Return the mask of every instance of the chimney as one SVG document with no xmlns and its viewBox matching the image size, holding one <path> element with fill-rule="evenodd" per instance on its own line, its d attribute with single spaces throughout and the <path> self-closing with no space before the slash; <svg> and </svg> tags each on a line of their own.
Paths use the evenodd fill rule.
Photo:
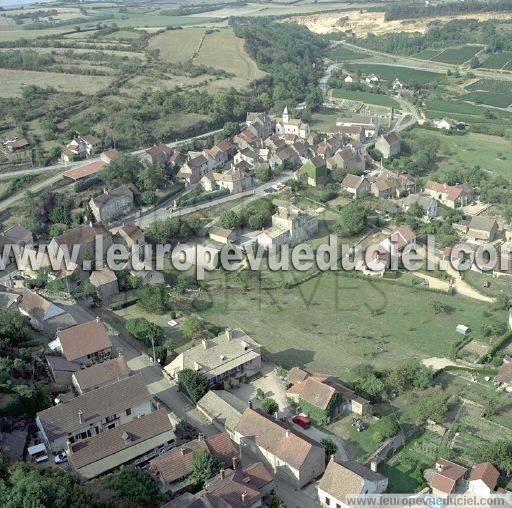
<svg viewBox="0 0 512 508">
<path fill-rule="evenodd" d="M 181 455 L 185 455 L 185 450 L 182 446 L 182 448 L 180 448 Z"/>
<path fill-rule="evenodd" d="M 286 429 L 285 434 L 286 432 L 286 434 L 287 439 L 290 435 L 290 430 L 288 429 Z"/>
<path fill-rule="evenodd" d="M 160 401 L 157 401 L 156 406 L 156 407 L 158 411 L 161 407 Z"/>
<path fill-rule="evenodd" d="M 252 400 L 249 400 L 248 402 L 248 406 L 251 410 L 253 407 L 253 405 Z"/>
<path fill-rule="evenodd" d="M 201 343 L 203 348 L 206 349 L 208 349 L 209 345 L 208 340 L 204 338 L 202 340 L 201 338 Z"/>
<path fill-rule="evenodd" d="M 219 476 L 220 474 L 220 479 L 224 479 L 225 477 L 225 471 L 222 467 L 222 469 L 220 469 Z"/>
<path fill-rule="evenodd" d="M 245 504 L 245 502 L 247 498 L 248 494 L 247 491 L 245 491 L 241 494 L 241 498 L 242 504 Z"/>
<path fill-rule="evenodd" d="M 83 422 L 83 417 L 82 419 L 83 412 L 80 408 L 78 411 L 78 416 L 80 424 L 84 423 Z"/>
<path fill-rule="evenodd" d="M 378 466 L 378 465 L 377 461 L 373 460 L 370 463 L 370 467 L 371 471 L 376 472 L 377 472 Z"/>
<path fill-rule="evenodd" d="M 235 455 L 232 459 L 232 467 L 233 471 L 236 471 L 238 466 L 238 459 Z"/>
<path fill-rule="evenodd" d="M 96 316 L 96 322 L 98 322 L 99 324 L 100 320 L 99 316 Z"/>
<path fill-rule="evenodd" d="M 199 433 L 197 438 L 199 442 L 200 441 L 203 441 L 203 435 L 200 433 Z"/>
<path fill-rule="evenodd" d="M 130 435 L 125 431 L 123 431 L 122 436 L 121 436 L 125 444 L 129 443 L 131 440 Z"/>
<path fill-rule="evenodd" d="M 232 337 L 232 330 L 230 328 L 226 328 L 226 336 L 228 341 L 230 341 Z"/>
</svg>

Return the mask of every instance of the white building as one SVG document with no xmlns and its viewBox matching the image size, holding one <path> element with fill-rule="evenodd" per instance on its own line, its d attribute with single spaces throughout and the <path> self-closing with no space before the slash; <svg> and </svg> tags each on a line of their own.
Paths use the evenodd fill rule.
<svg viewBox="0 0 512 508">
<path fill-rule="evenodd" d="M 298 136 L 303 139 L 306 139 L 309 135 L 310 131 L 309 124 L 301 121 L 303 120 L 291 118 L 287 107 L 283 110 L 282 120 L 276 124 L 276 134 L 284 136 L 290 134 Z"/>
</svg>

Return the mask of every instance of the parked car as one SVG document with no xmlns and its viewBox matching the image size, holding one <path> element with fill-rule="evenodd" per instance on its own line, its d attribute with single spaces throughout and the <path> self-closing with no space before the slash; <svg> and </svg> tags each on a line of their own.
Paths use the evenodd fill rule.
<svg viewBox="0 0 512 508">
<path fill-rule="evenodd" d="M 54 462 L 57 464 L 65 462 L 68 460 L 66 452 L 61 452 L 54 456 Z"/>
<path fill-rule="evenodd" d="M 299 415 L 294 417 L 293 417 L 292 421 L 296 424 L 305 429 L 307 429 L 311 427 L 311 421 L 308 417 Z"/>
</svg>

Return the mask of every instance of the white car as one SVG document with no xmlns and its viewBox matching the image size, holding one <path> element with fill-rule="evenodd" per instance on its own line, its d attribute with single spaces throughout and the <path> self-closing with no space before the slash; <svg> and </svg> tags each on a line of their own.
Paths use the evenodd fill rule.
<svg viewBox="0 0 512 508">
<path fill-rule="evenodd" d="M 54 462 L 57 464 L 65 462 L 68 460 L 66 452 L 62 452 L 54 456 Z"/>
</svg>

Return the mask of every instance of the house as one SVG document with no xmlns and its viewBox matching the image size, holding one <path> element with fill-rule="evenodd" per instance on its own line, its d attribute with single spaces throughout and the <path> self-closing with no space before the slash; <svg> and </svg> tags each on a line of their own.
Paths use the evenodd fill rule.
<svg viewBox="0 0 512 508">
<path fill-rule="evenodd" d="M 171 155 L 173 154 L 173 149 L 165 144 L 158 144 L 146 150 L 142 157 L 142 161 L 146 163 L 151 165 L 158 164 L 163 166 L 170 162 Z"/>
<path fill-rule="evenodd" d="M 119 293 L 119 287 L 118 280 L 115 273 L 109 267 L 104 267 L 103 269 L 92 271 L 90 276 L 89 281 L 96 289 L 98 295 L 101 300 L 108 303 L 110 299 L 120 294 Z"/>
<path fill-rule="evenodd" d="M 49 343 L 49 348 L 53 351 L 59 351 L 68 361 L 77 363 L 80 365 L 88 366 L 94 363 L 102 361 L 110 357 L 112 352 L 112 343 L 108 335 L 105 325 L 98 318 L 89 322 L 76 325 L 66 329 L 57 331 L 55 340 Z"/>
<path fill-rule="evenodd" d="M 132 211 L 134 208 L 134 194 L 126 184 L 122 184 L 122 185 L 109 191 L 105 189 L 103 193 L 93 198 L 88 202 L 92 213 L 97 222 L 108 222 L 112 220 L 116 220 Z"/>
<path fill-rule="evenodd" d="M 419 205 L 423 210 L 427 218 L 431 219 L 437 216 L 438 210 L 438 203 L 435 199 L 430 196 L 418 194 L 411 194 L 405 199 L 404 208 L 407 212 L 413 204 Z"/>
<path fill-rule="evenodd" d="M 165 367 L 165 373 L 175 379 L 180 371 L 186 369 L 192 369 L 203 373 L 207 378 L 209 386 L 223 385 L 227 387 L 238 384 L 240 380 L 253 376 L 261 371 L 261 362 L 260 345 L 240 329 L 231 329 L 227 328 L 224 334 L 212 339 L 203 339 L 199 345 L 191 348 L 178 355 L 174 360 Z"/>
<path fill-rule="evenodd" d="M 276 123 L 276 133 L 281 136 L 292 134 L 297 136 L 303 139 L 307 139 L 309 135 L 310 131 L 309 124 L 299 119 L 291 118 L 287 107 L 285 107 L 282 115 L 282 119 Z"/>
<path fill-rule="evenodd" d="M 376 142 L 375 147 L 382 155 L 386 159 L 399 154 L 401 149 L 401 137 L 397 131 L 392 131 L 380 136 Z"/>
<path fill-rule="evenodd" d="M 496 381 L 498 382 L 500 387 L 505 388 L 506 391 L 512 391 L 512 359 L 508 356 L 503 357 L 503 363 L 500 368 L 496 377 Z"/>
<path fill-rule="evenodd" d="M 416 185 L 414 180 L 403 174 L 400 175 L 394 172 L 386 170 L 381 170 L 377 175 L 373 175 L 369 178 L 371 185 L 371 193 L 377 197 L 386 199 L 389 198 L 400 198 L 416 191 Z"/>
<path fill-rule="evenodd" d="M 448 131 L 456 127 L 456 123 L 454 120 L 444 117 L 446 118 L 440 119 L 432 120 L 433 125 L 437 128 L 441 130 L 448 130 Z"/>
<path fill-rule="evenodd" d="M 273 169 L 277 166 L 282 166 L 287 163 L 291 170 L 296 168 L 300 165 L 301 161 L 299 156 L 295 150 L 289 146 L 285 145 L 284 147 L 277 149 L 275 153 L 272 154 L 269 160 L 270 167 Z"/>
<path fill-rule="evenodd" d="M 318 485 L 318 497 L 322 506 L 327 506 L 333 508 L 348 508 L 350 505 L 347 498 L 354 498 L 357 496 L 365 494 L 378 494 L 383 493 L 387 490 L 388 480 L 386 477 L 367 467 L 354 461 L 339 461 L 332 457 L 329 462 L 321 479 Z"/>
<path fill-rule="evenodd" d="M 327 184 L 329 179 L 329 175 L 325 161 L 318 156 L 309 158 L 294 175 L 295 179 L 302 181 L 308 185 L 315 187 L 319 186 L 323 186 Z"/>
<path fill-rule="evenodd" d="M 20 313 L 26 316 L 30 319 L 30 323 L 36 330 L 45 331 L 50 334 L 54 333 L 58 329 L 66 328 L 75 325 L 76 321 L 64 310 L 60 307 L 31 290 L 27 289 L 23 289 L 20 293 L 21 299 L 18 303 L 18 309 Z"/>
<path fill-rule="evenodd" d="M 495 219 L 482 216 L 472 216 L 469 225 L 467 235 L 469 240 L 477 243 L 480 242 L 491 242 L 495 239 L 498 229 L 498 225 Z"/>
<path fill-rule="evenodd" d="M 256 129 L 247 128 L 242 131 L 233 137 L 233 141 L 237 147 L 241 150 L 254 147 L 261 146 L 261 140 Z"/>
<path fill-rule="evenodd" d="M 320 374 L 310 375 L 301 369 L 291 369 L 288 375 L 288 380 L 293 384 L 287 391 L 287 396 L 297 402 L 302 412 L 308 413 L 308 407 L 313 405 L 315 414 L 320 416 L 320 420 L 326 422 L 331 421 L 338 416 L 344 411 L 349 411 L 355 414 L 362 415 L 367 415 L 371 413 L 371 406 L 369 401 L 358 395 L 351 389 L 330 376 Z M 316 418 L 312 414 L 311 418 Z"/>
<path fill-rule="evenodd" d="M 248 507 L 255 508 L 263 506 L 263 497 L 269 495 L 273 488 L 273 477 L 261 461 L 242 468 L 235 464 L 233 469 L 221 470 L 217 476 L 208 480 L 202 490 L 195 494 L 185 493 L 166 504 L 166 508 L 184 508 L 193 506 L 195 508 L 210 508 L 214 507 L 231 508 L 241 508 Z"/>
<path fill-rule="evenodd" d="M 468 486 L 468 492 L 480 497 L 488 497 L 493 493 L 499 479 L 500 473 L 490 462 L 483 462 L 475 465 L 469 479 Z"/>
<path fill-rule="evenodd" d="M 331 157 L 327 159 L 327 167 L 331 170 L 356 170 L 364 171 L 366 167 L 366 160 L 363 154 L 356 152 L 352 147 L 346 147 L 336 151 L 336 153 Z"/>
<path fill-rule="evenodd" d="M 355 140 L 361 143 L 365 143 L 366 141 L 365 129 L 359 125 L 346 125 L 344 126 L 336 126 L 331 129 L 331 133 L 350 139 Z"/>
<path fill-rule="evenodd" d="M 167 490 L 175 491 L 179 490 L 189 483 L 184 481 L 185 485 L 176 483 L 185 479 L 191 473 L 194 455 L 200 452 L 204 452 L 209 453 L 216 457 L 226 468 L 233 464 L 233 459 L 237 456 L 237 452 L 227 433 L 223 432 L 204 438 L 201 436 L 197 439 L 187 442 L 151 460 L 148 469 L 157 479 L 162 486 Z"/>
<path fill-rule="evenodd" d="M 93 364 L 89 367 L 76 371 L 72 374 L 71 379 L 73 385 L 79 394 L 82 394 L 101 387 L 108 385 L 126 378 L 130 375 L 130 370 L 127 365 L 126 361 L 122 355 L 117 357 L 100 363 Z"/>
<path fill-rule="evenodd" d="M 143 230 L 140 227 L 133 224 L 126 224 L 121 226 L 110 229 L 110 232 L 113 236 L 113 243 L 123 243 L 127 248 L 137 252 L 142 249 L 145 244 L 145 239 Z"/>
<path fill-rule="evenodd" d="M 106 150 L 100 154 L 100 160 L 106 163 L 107 164 L 109 164 L 114 160 L 118 159 L 121 155 L 121 154 L 117 149 L 113 148 Z"/>
<path fill-rule="evenodd" d="M 141 374 L 137 374 L 112 384 L 88 392 L 39 412 L 36 416 L 36 423 L 44 441 L 49 449 L 54 453 L 65 450 L 70 442 L 71 444 L 83 440 L 137 418 L 152 411 L 151 396 Z"/>
<path fill-rule="evenodd" d="M 370 184 L 366 177 L 351 174 L 347 174 L 343 180 L 341 184 L 341 189 L 352 194 L 354 199 L 362 197 L 366 195 L 370 192 Z"/>
<path fill-rule="evenodd" d="M 451 208 L 456 208 L 468 205 L 473 199 L 473 189 L 467 184 L 460 184 L 452 186 L 432 181 L 428 181 L 425 187 L 425 193 L 431 196 L 445 205 Z"/>
<path fill-rule="evenodd" d="M 63 176 L 72 180 L 77 181 L 88 178 L 102 171 L 106 168 L 108 164 L 104 160 L 99 160 L 82 166 L 67 170 L 63 174 Z"/>
<path fill-rule="evenodd" d="M 232 194 L 246 191 L 253 185 L 252 176 L 250 173 L 242 171 L 238 169 L 232 169 L 219 173 L 213 172 L 206 175 L 199 181 L 205 191 L 211 191 L 217 189 L 227 189 Z"/>
<path fill-rule="evenodd" d="M 102 148 L 102 143 L 100 139 L 92 135 L 81 136 L 77 135 L 65 148 L 61 153 L 61 157 L 64 162 L 70 162 L 77 159 L 91 156 L 98 152 Z"/>
<path fill-rule="evenodd" d="M 251 127 L 257 131 L 260 138 L 264 139 L 272 135 L 272 122 L 269 116 L 266 112 L 248 112 L 246 118 L 246 126 Z"/>
<path fill-rule="evenodd" d="M 233 157 L 237 150 L 236 146 L 227 139 L 223 139 L 221 140 L 216 142 L 216 146 L 221 150 L 227 154 L 227 155 L 228 160 L 229 158 Z"/>
<path fill-rule="evenodd" d="M 189 184 L 197 183 L 203 175 L 207 173 L 209 169 L 208 162 L 204 155 L 200 154 L 195 156 L 188 159 L 183 165 L 178 172 L 177 177 L 185 180 Z"/>
<path fill-rule="evenodd" d="M 217 226 L 213 226 L 209 231 L 209 238 L 214 241 L 224 244 L 228 244 L 232 243 L 236 240 L 237 236 L 237 232 L 235 230 L 223 228 Z"/>
<path fill-rule="evenodd" d="M 296 245 L 316 234 L 318 230 L 318 221 L 317 217 L 294 207 L 280 206 L 278 210 L 272 217 L 272 227 L 259 234 L 257 238 L 257 243 L 268 249 L 273 245 L 284 245 L 282 244 Z"/>
<path fill-rule="evenodd" d="M 49 370 L 55 383 L 58 385 L 65 386 L 71 385 L 72 381 L 72 377 L 75 372 L 80 371 L 81 368 L 79 364 L 75 362 L 70 362 L 63 357 L 47 354 L 45 354 L 45 359 Z"/>
<path fill-rule="evenodd" d="M 392 83 L 392 89 L 395 90 L 401 90 L 406 87 L 405 86 L 399 79 L 395 79 Z"/>
<path fill-rule="evenodd" d="M 84 143 L 87 157 L 96 154 L 102 147 L 102 143 L 100 139 L 92 135 L 87 135 L 82 137 L 81 135 L 80 140 Z"/>
<path fill-rule="evenodd" d="M 414 232 L 411 228 L 405 226 L 401 227 L 392 233 L 388 238 L 383 241 L 380 245 L 383 246 L 385 251 L 390 253 L 392 256 L 396 256 L 400 257 L 408 245 L 413 245 L 416 241 L 416 236 Z"/>
<path fill-rule="evenodd" d="M 245 448 L 264 464 L 271 469 L 274 474 L 289 482 L 296 487 L 301 488 L 320 476 L 325 471 L 325 451 L 320 444 L 301 433 L 296 432 L 287 425 L 258 410 L 246 408 L 235 431 L 235 442 L 241 447 Z"/>
<path fill-rule="evenodd" d="M 29 142 L 23 137 L 21 138 L 16 138 L 7 141 L 3 143 L 6 148 L 8 152 L 14 154 L 29 150 L 30 146 Z"/>
<path fill-rule="evenodd" d="M 442 459 L 438 459 L 435 465 L 435 472 L 430 482 L 430 486 L 434 495 L 441 497 L 462 492 L 465 490 L 464 483 L 464 479 L 467 473 L 467 469 L 466 468 L 448 460 Z"/>
<path fill-rule="evenodd" d="M 203 150 L 203 153 L 207 159 L 211 159 L 212 161 L 210 164 L 212 168 L 216 168 L 222 166 L 228 162 L 229 158 L 227 151 L 222 150 L 218 145 L 214 145 L 212 148 Z"/>
<path fill-rule="evenodd" d="M 344 78 L 344 82 L 347 83 L 353 83 L 358 81 L 358 75 L 354 73 L 350 73 Z"/>
<path fill-rule="evenodd" d="M 247 405 L 237 397 L 226 390 L 210 390 L 197 402 L 196 407 L 218 430 L 227 432 L 230 438 L 234 440 L 234 432 Z"/>
<path fill-rule="evenodd" d="M 379 81 L 379 80 L 378 76 L 374 74 L 370 74 L 365 78 L 365 82 L 370 86 L 373 86 L 373 83 L 375 83 Z"/>
<path fill-rule="evenodd" d="M 143 414 L 132 420 L 83 440 L 68 445 L 66 450 L 70 466 L 80 481 L 86 481 L 104 474 L 126 464 L 141 466 L 145 464 L 152 458 L 172 448 L 177 442 L 169 416 L 163 407 L 153 412 Z"/>
<path fill-rule="evenodd" d="M 365 138 L 372 139 L 378 136 L 380 123 L 377 117 L 368 116 L 362 115 L 356 115 L 346 118 L 338 118 L 336 121 L 336 126 L 341 127 L 362 128 L 364 131 Z"/>
<path fill-rule="evenodd" d="M 19 225 L 13 225 L 5 230 L 2 234 L 3 238 L 4 237 L 14 245 L 17 245 L 21 247 L 29 246 L 33 245 L 34 241 L 33 232 Z"/>
</svg>

